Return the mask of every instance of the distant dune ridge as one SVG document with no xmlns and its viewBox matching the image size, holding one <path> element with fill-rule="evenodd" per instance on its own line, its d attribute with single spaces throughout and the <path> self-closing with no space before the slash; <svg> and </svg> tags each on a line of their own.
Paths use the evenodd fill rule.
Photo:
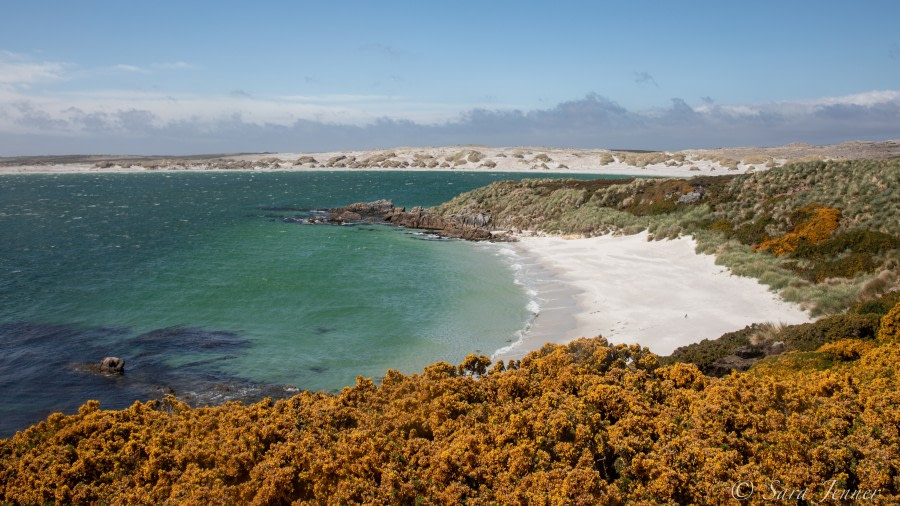
<svg viewBox="0 0 900 506">
<path fill-rule="evenodd" d="M 699 150 L 667 151 L 635 151 L 611 149 L 592 149 L 521 147 L 456 146 L 304 153 L 282 153 L 176 156 L 80 156 L 16 157 L 0 158 L 0 173 L 130 172 L 172 170 L 337 170 L 383 169 L 398 170 L 475 170 L 529 172 L 577 172 L 602 174 L 635 173 L 643 175 L 680 177 L 704 174 L 737 174 L 779 166 L 788 162 L 822 160 L 884 159 L 900 157 L 900 141 L 890 140 L 879 142 L 853 141 L 835 145 L 819 146 L 798 143 L 779 147 L 741 147 Z"/>
</svg>

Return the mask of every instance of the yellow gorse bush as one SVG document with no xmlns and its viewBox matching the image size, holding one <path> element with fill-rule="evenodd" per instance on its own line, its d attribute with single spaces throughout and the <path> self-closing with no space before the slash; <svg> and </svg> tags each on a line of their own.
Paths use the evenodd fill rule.
<svg viewBox="0 0 900 506">
<path fill-rule="evenodd" d="M 900 376 L 896 373 L 899 305 L 883 318 L 879 340 L 842 340 L 810 353 L 790 353 L 763 362 L 748 372 L 718 379 L 706 377 L 691 363 L 660 366 L 656 356 L 637 346 L 610 345 L 603 339 L 582 339 L 565 346 L 548 345 L 517 363 L 488 365 L 486 358 L 471 355 L 458 367 L 439 362 L 412 376 L 389 370 L 380 387 L 363 377 L 337 395 L 305 392 L 285 400 L 192 409 L 172 398 L 133 405 L 122 411 L 101 410 L 95 401 L 85 404 L 75 416 L 56 415 L 0 443 L 0 502 L 229 503 L 445 503 L 488 502 L 522 504 L 727 503 L 736 482 L 751 482 L 761 494 L 774 479 L 785 488 L 810 488 L 821 494 L 825 485 L 878 491 L 878 500 L 887 503 L 900 501 Z"/>
<path fill-rule="evenodd" d="M 829 238 L 834 231 L 838 228 L 842 212 L 837 209 L 812 205 L 800 208 L 799 213 L 808 217 L 806 219 L 796 224 L 790 232 L 782 236 L 774 238 L 769 238 L 754 247 L 754 251 L 770 251 L 773 255 L 780 256 L 795 251 L 800 244 L 805 241 L 811 244 L 816 244 Z"/>
</svg>

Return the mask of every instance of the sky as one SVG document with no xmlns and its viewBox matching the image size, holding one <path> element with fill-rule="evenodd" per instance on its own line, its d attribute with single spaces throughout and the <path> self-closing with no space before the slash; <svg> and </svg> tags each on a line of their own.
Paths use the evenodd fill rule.
<svg viewBox="0 0 900 506">
<path fill-rule="evenodd" d="M 467 144 L 640 149 L 674 149 L 900 139 L 900 3 L 896 1 L 617 1 L 354 1 L 304 2 L 32 1 L 3 3 L 3 28 L 0 32 L 0 156 L 90 153 L 121 154 L 183 154 L 276 151 L 316 151 Z"/>
</svg>

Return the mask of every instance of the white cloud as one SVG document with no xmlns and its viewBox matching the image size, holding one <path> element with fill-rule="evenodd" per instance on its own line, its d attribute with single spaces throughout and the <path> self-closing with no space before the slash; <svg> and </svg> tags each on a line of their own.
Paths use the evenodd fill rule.
<svg viewBox="0 0 900 506">
<path fill-rule="evenodd" d="M 27 87 L 38 83 L 59 80 L 63 79 L 66 64 L 57 62 L 39 62 L 33 61 L 24 55 L 7 51 L 0 51 L 0 86 L 8 86 Z"/>
<path fill-rule="evenodd" d="M 196 66 L 183 61 L 178 61 L 174 62 L 170 62 L 158 63 L 151 65 L 155 68 L 166 70 L 186 70 L 195 69 Z"/>
<path fill-rule="evenodd" d="M 137 73 L 149 73 L 149 71 L 141 67 L 135 65 L 125 64 L 118 64 L 111 67 L 115 70 L 124 72 Z"/>
</svg>

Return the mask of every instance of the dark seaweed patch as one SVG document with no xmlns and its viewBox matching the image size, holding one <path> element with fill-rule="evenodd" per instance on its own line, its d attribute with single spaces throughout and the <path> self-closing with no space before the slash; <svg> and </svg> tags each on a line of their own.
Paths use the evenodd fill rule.
<svg viewBox="0 0 900 506">
<path fill-rule="evenodd" d="M 282 385 L 262 385 L 216 369 L 216 364 L 237 358 L 235 352 L 249 345 L 249 341 L 232 332 L 211 330 L 194 327 L 173 327 L 155 330 L 124 341 L 130 330 L 119 328 L 83 328 L 71 325 L 52 325 L 24 322 L 0 324 L 0 396 L 5 400 L 0 406 L 0 438 L 11 436 L 15 431 L 35 423 L 56 411 L 71 413 L 87 400 L 96 398 L 105 409 L 123 409 L 135 401 L 158 398 L 173 392 L 191 405 L 215 404 L 232 400 L 254 401 L 264 397 L 278 398 L 290 395 L 290 391 Z M 126 360 L 125 374 L 120 376 L 97 374 L 93 366 L 106 356 L 117 356 Z M 169 365 L 165 358 L 190 353 L 203 353 L 210 357 L 175 366 Z"/>
<path fill-rule="evenodd" d="M 173 352 L 182 353 L 235 350 L 242 349 L 249 345 L 249 341 L 232 332 L 224 331 L 213 331 L 195 327 L 176 326 L 167 328 L 155 330 L 135 337 L 132 342 L 145 350 L 145 352 L 156 353 Z"/>
</svg>

